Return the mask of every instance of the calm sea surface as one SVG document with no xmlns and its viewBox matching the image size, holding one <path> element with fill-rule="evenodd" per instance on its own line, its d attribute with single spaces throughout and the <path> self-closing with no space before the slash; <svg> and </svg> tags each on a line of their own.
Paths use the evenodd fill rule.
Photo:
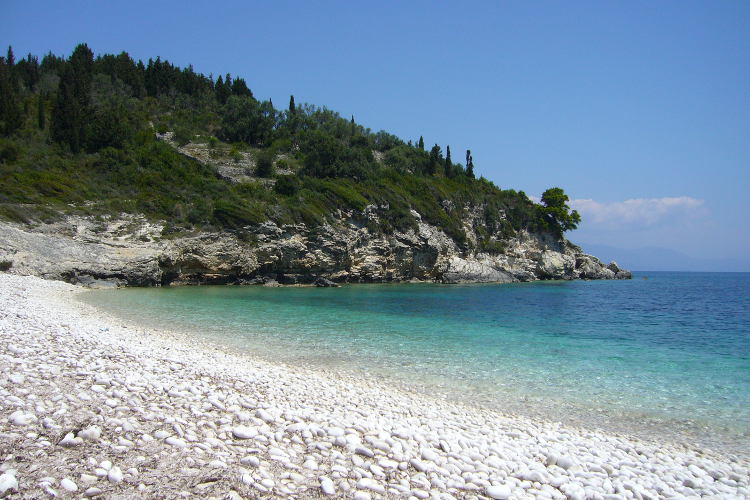
<svg viewBox="0 0 750 500">
<path fill-rule="evenodd" d="M 191 287 L 97 291 L 83 295 L 83 300 L 139 324 L 185 330 L 268 359 L 371 377 L 480 406 L 657 439 L 694 443 L 745 455 L 750 454 L 750 273 L 652 273 L 637 273 L 630 281 L 553 282 L 501 285 L 354 285 L 335 288 Z"/>
</svg>

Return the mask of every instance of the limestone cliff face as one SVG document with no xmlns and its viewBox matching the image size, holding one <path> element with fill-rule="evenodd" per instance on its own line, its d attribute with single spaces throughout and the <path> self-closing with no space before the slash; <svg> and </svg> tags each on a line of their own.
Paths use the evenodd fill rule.
<svg viewBox="0 0 750 500">
<path fill-rule="evenodd" d="M 0 265 L 14 273 L 30 274 L 82 284 L 149 286 L 171 284 L 312 284 L 318 277 L 338 282 L 385 282 L 417 280 L 449 283 L 530 281 L 541 279 L 630 279 L 630 272 L 619 269 L 614 262 L 606 266 L 595 257 L 582 253 L 576 246 L 547 234 L 516 233 L 515 237 L 503 239 L 504 253 L 494 254 L 472 251 L 478 238 L 473 220 L 466 220 L 467 246 L 461 248 L 439 228 L 420 221 L 416 229 L 388 234 L 371 230 L 378 227 L 380 209 L 371 205 L 362 213 L 339 213 L 331 223 L 312 229 L 303 224 L 280 226 L 270 222 L 246 228 L 238 234 L 223 232 L 205 232 L 170 238 L 161 237 L 163 226 L 130 216 L 104 221 L 72 217 L 58 223 L 32 227 L 0 222 Z"/>
</svg>

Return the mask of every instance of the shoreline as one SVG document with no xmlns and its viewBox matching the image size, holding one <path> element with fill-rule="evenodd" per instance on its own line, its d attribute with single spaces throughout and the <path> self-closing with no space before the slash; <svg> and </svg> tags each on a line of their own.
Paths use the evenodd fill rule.
<svg viewBox="0 0 750 500">
<path fill-rule="evenodd" d="M 48 497 L 50 488 L 60 496 L 103 495 L 109 498 L 207 496 L 254 497 L 261 495 L 306 498 L 331 494 L 346 498 L 388 497 L 519 498 L 530 495 L 552 498 L 614 498 L 713 495 L 725 498 L 750 496 L 750 459 L 710 451 L 648 442 L 634 438 L 518 416 L 434 398 L 364 378 L 265 361 L 183 333 L 135 326 L 76 299 L 84 287 L 1 273 L 0 278 L 0 325 L 4 341 L 0 349 L 3 371 L 1 436 L 3 457 L 0 491 L 15 478 L 20 498 Z"/>
</svg>

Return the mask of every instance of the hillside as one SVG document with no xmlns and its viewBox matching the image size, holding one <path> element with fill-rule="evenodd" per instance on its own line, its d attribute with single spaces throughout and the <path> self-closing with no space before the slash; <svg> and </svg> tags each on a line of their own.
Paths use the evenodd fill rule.
<svg viewBox="0 0 750 500">
<path fill-rule="evenodd" d="M 449 147 L 425 147 L 423 137 L 407 142 L 385 131 L 373 131 L 324 107 L 296 104 L 292 95 L 287 109 L 279 110 L 269 101 L 258 100 L 243 79 L 226 74 L 215 79 L 158 59 L 134 62 L 127 54 L 97 56 L 85 45 L 79 45 L 67 59 L 48 54 L 41 59 L 31 55 L 16 61 L 11 49 L 0 61 L 0 178 L 0 228 L 5 236 L 0 244 L 0 257 L 7 269 L 76 281 L 107 280 L 120 284 L 215 283 L 308 283 L 322 277 L 336 281 L 436 280 L 445 282 L 628 277 L 615 265 L 608 268 L 564 239 L 563 233 L 581 220 L 560 188 L 550 188 L 536 205 L 522 191 L 505 190 L 476 175 L 470 151 L 465 151 L 465 164 L 453 162 Z"/>
</svg>

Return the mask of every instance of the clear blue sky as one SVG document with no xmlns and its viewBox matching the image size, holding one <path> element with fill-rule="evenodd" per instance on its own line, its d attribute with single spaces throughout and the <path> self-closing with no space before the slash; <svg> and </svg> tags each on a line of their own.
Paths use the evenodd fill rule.
<svg viewBox="0 0 750 500">
<path fill-rule="evenodd" d="M 97 53 L 127 51 L 135 58 L 163 57 L 178 65 L 192 64 L 197 71 L 216 75 L 228 72 L 244 77 L 258 98 L 272 98 L 277 107 L 285 107 L 291 93 L 297 101 L 325 105 L 375 130 L 383 128 L 405 139 L 424 137 L 428 144 L 450 145 L 455 159 L 462 159 L 466 147 L 472 149 L 477 171 L 500 185 L 538 195 L 549 186 L 561 186 L 575 201 L 585 217 L 581 228 L 569 236 L 576 242 L 627 248 L 656 247 L 675 249 L 696 257 L 745 258 L 750 242 L 750 1 L 574 2 L 352 2 L 224 2 L 209 6 L 203 2 L 46 2 L 4 1 L 0 43 L 13 45 L 17 58 L 27 53 L 69 55 L 76 44 L 84 41 Z"/>
</svg>

